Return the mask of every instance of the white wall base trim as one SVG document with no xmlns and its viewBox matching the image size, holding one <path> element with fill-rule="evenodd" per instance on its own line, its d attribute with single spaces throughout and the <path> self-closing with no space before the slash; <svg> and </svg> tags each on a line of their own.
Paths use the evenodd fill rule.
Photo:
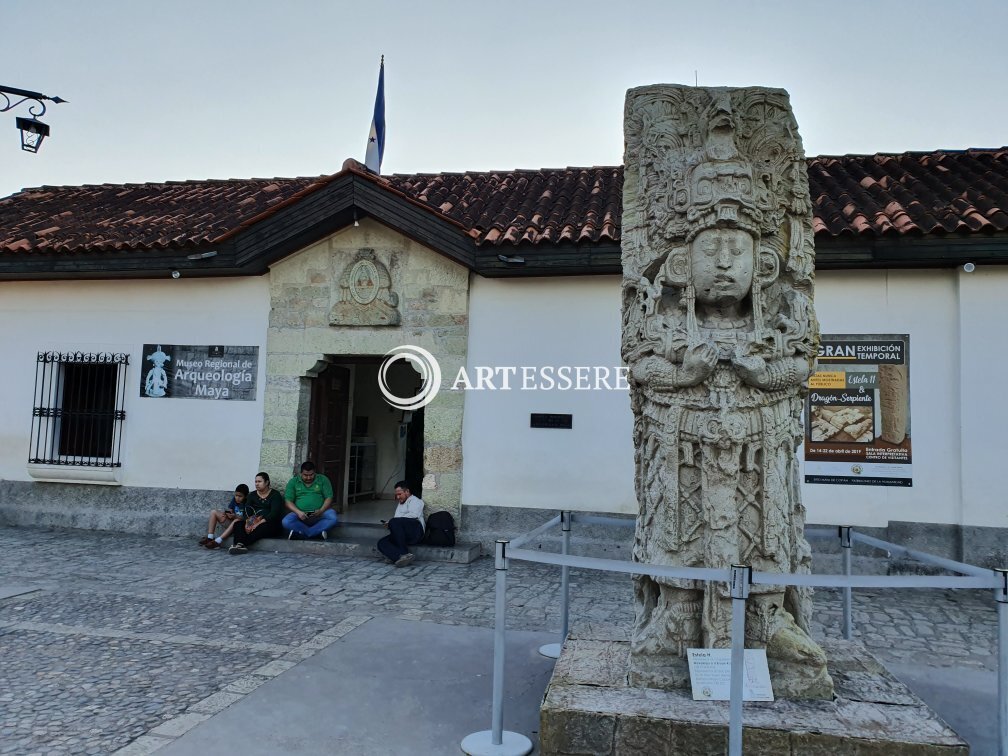
<svg viewBox="0 0 1008 756">
<path fill-rule="evenodd" d="M 121 485 L 119 480 L 122 467 L 92 467 L 64 465 L 34 464 L 30 462 L 27 466 L 27 471 L 34 480 L 42 482 L 77 483 L 107 485 Z"/>
</svg>

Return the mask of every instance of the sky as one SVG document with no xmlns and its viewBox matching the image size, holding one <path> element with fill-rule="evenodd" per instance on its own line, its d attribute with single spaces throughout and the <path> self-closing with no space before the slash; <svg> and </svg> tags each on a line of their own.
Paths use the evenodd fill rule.
<svg viewBox="0 0 1008 756">
<path fill-rule="evenodd" d="M 1008 144 L 1008 45 L 1000 37 L 1008 26 L 1008 2 L 969 1 L 695 2 L 547 2 L 441 2 L 301 0 L 0 0 L 0 84 L 66 98 L 43 116 L 53 131 L 36 156 L 20 150 L 14 116 L 27 115 L 26 106 L 0 115 L 0 198 L 26 187 L 199 179 L 321 175 L 339 171 L 348 156 L 363 161 L 374 104 L 380 58 L 384 53 L 387 135 L 382 173 L 455 172 L 620 164 L 623 158 L 622 113 L 626 89 L 654 83 L 781 87 L 789 91 L 807 156 L 1002 146 Z"/>
</svg>

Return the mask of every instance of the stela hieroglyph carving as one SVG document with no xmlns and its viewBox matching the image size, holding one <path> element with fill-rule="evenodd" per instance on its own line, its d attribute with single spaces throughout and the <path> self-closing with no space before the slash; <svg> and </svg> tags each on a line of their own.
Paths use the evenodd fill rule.
<svg viewBox="0 0 1008 756">
<path fill-rule="evenodd" d="M 702 88 L 658 84 L 628 91 L 625 108 L 625 176 L 622 230 L 623 296 L 622 355 L 630 370 L 638 505 L 634 560 L 655 564 L 728 568 L 732 563 L 750 565 L 755 571 L 810 572 L 811 554 L 805 539 L 796 450 L 802 436 L 800 418 L 805 387 L 816 353 L 819 332 L 812 305 L 814 260 L 811 208 L 803 150 L 786 91 L 762 88 Z M 635 626 L 631 649 L 631 680 L 634 684 L 666 688 L 687 685 L 686 648 L 730 646 L 731 600 L 723 583 L 635 576 Z M 747 604 L 746 647 L 765 648 L 777 697 L 829 698 L 833 688 L 822 649 L 809 637 L 811 589 L 755 584 Z"/>
</svg>

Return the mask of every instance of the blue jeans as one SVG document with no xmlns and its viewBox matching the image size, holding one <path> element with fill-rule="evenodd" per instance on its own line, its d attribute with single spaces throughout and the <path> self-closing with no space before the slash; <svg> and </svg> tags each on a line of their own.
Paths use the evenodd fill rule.
<svg viewBox="0 0 1008 756">
<path fill-rule="evenodd" d="M 309 526 L 302 522 L 295 513 L 291 512 L 286 515 L 282 520 L 282 524 L 283 528 L 290 530 L 307 538 L 315 537 L 337 525 L 338 519 L 336 514 L 331 508 L 321 514 L 321 518 L 316 524 Z"/>
</svg>

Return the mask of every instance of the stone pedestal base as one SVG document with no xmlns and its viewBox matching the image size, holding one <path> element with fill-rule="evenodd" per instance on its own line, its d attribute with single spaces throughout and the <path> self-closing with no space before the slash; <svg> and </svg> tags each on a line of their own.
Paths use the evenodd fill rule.
<svg viewBox="0 0 1008 756">
<path fill-rule="evenodd" d="M 728 702 L 693 701 L 689 690 L 661 690 L 628 686 L 629 640 L 619 628 L 589 625 L 566 640 L 541 706 L 540 752 L 545 756 L 671 754 L 724 756 L 728 739 Z M 823 642 L 836 692 L 834 701 L 810 700 L 745 703 L 743 713 L 745 754 L 790 755 L 959 756 L 969 754 L 969 747 L 937 715 L 872 657 L 861 644 L 844 641 Z"/>
</svg>

